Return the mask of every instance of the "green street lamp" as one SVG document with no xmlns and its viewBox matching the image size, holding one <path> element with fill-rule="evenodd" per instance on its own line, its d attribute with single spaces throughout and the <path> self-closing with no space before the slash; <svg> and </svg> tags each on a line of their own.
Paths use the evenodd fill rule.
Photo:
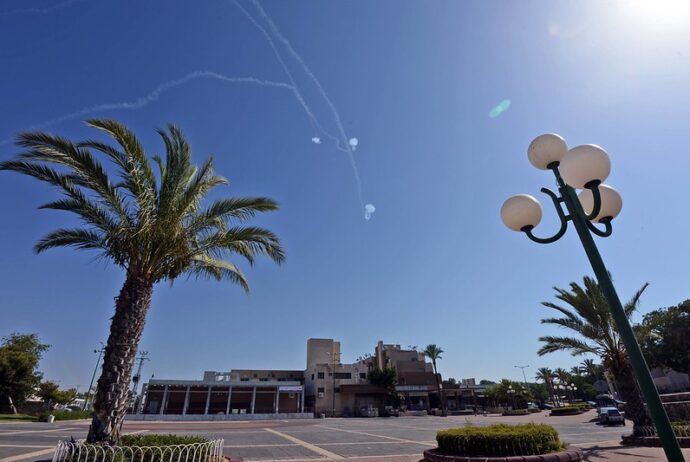
<svg viewBox="0 0 690 462">
<path fill-rule="evenodd" d="M 506 200 L 501 209 L 501 216 L 505 225 L 512 230 L 523 232 L 534 242 L 545 244 L 556 242 L 566 233 L 569 221 L 573 224 L 596 276 L 600 287 L 607 300 L 611 313 L 627 352 L 636 377 L 669 462 L 683 462 L 684 458 L 644 358 L 602 258 L 597 248 L 592 234 L 606 238 L 612 234 L 612 221 L 622 209 L 622 199 L 616 190 L 602 183 L 609 175 L 611 166 L 608 154 L 601 147 L 594 145 L 582 145 L 568 150 L 563 138 L 555 134 L 544 134 L 534 139 L 528 147 L 528 160 L 536 167 L 543 170 L 551 170 L 555 176 L 559 195 L 546 188 L 540 189 L 552 200 L 560 221 L 560 228 L 552 237 L 540 238 L 531 232 L 541 222 L 543 208 L 537 199 L 529 195 L 517 195 Z M 578 196 L 576 189 L 582 190 Z"/>
</svg>

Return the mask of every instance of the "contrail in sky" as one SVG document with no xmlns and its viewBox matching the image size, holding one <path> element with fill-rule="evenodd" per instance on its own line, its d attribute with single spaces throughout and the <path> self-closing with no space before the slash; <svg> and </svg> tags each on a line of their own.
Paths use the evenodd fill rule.
<svg viewBox="0 0 690 462">
<path fill-rule="evenodd" d="M 285 37 L 281 33 L 273 21 L 263 8 L 258 0 L 253 0 L 254 7 L 269 26 L 272 33 L 281 43 L 313 83 L 331 112 L 340 136 L 336 137 L 321 129 L 327 136 L 335 141 L 337 149 L 347 154 L 352 168 L 357 188 L 358 197 L 365 219 L 369 220 L 376 207 L 370 204 L 364 204 L 361 180 L 354 156 L 354 150 L 359 142 L 356 138 L 349 141 L 337 109 L 318 79 Z M 231 0 L 263 34 L 294 86 L 298 87 L 269 34 L 236 0 Z"/>
<path fill-rule="evenodd" d="M 95 113 L 110 110 L 137 110 L 159 99 L 162 94 L 174 88 L 193 80 L 206 78 L 213 79 L 228 83 L 239 84 L 252 84 L 269 87 L 281 88 L 289 90 L 295 94 L 295 87 L 287 83 L 260 79 L 253 77 L 231 77 L 215 72 L 198 70 L 200 71 L 194 71 L 180 78 L 163 83 L 154 88 L 151 92 L 134 100 L 121 102 L 107 103 L 86 107 L 74 112 L 68 113 L 55 118 L 38 123 L 28 128 L 28 130 L 33 130 L 45 128 L 66 121 L 71 120 Z M 11 143 L 12 139 L 0 140 L 0 146 Z M 310 111 L 304 104 L 303 106 L 309 115 Z"/>
<path fill-rule="evenodd" d="M 0 12 L 0 17 L 4 17 L 13 15 L 28 14 L 47 14 L 52 12 L 86 0 L 67 0 L 56 4 L 50 7 L 44 8 L 29 8 L 12 10 L 4 12 Z"/>
</svg>

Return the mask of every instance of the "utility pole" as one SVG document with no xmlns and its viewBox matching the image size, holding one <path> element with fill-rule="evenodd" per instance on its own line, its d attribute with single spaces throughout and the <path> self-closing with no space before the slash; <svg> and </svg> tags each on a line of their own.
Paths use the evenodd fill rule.
<svg viewBox="0 0 690 462">
<path fill-rule="evenodd" d="M 93 385 L 100 361 L 105 350 L 105 344 L 102 342 L 100 342 L 101 346 L 100 349 L 94 350 L 94 353 L 98 353 L 97 363 L 96 363 L 89 387 L 87 391 L 83 407 L 83 410 L 86 410 L 91 396 L 91 392 Z"/>
<path fill-rule="evenodd" d="M 132 395 L 134 399 L 134 413 L 138 413 L 137 411 L 140 406 L 137 402 L 137 392 L 138 386 L 141 376 L 144 361 L 149 360 L 147 351 L 141 351 L 138 358 L 139 364 L 136 372 L 132 379 L 133 386 L 132 387 Z"/>
</svg>

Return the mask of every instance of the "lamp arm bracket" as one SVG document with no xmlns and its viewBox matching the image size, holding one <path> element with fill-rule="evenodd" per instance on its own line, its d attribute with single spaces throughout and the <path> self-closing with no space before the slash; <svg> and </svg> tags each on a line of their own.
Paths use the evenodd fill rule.
<svg viewBox="0 0 690 462">
<path fill-rule="evenodd" d="M 601 200 L 601 195 L 599 189 L 599 185 L 602 183 L 598 181 L 593 181 L 585 185 L 585 188 L 591 191 L 593 196 L 593 208 L 590 214 L 586 215 L 587 221 L 592 220 L 597 217 L 601 210 L 602 201 Z"/>
<path fill-rule="evenodd" d="M 543 188 L 540 190 L 551 198 L 561 223 L 560 228 L 556 234 L 548 238 L 542 238 L 535 236 L 532 232 L 533 227 L 525 227 L 523 230 L 530 240 L 542 244 L 546 244 L 555 242 L 561 238 L 565 233 L 567 229 L 567 224 L 570 218 L 571 217 L 566 216 L 560 204 L 565 200 L 563 198 L 558 196 L 552 191 L 547 188 Z"/>
<path fill-rule="evenodd" d="M 612 233 L 612 225 L 610 220 L 605 220 L 600 222 L 604 224 L 605 228 L 602 230 L 596 227 L 592 222 L 588 221 L 586 223 L 591 232 L 598 236 L 603 237 L 609 237 Z"/>
</svg>

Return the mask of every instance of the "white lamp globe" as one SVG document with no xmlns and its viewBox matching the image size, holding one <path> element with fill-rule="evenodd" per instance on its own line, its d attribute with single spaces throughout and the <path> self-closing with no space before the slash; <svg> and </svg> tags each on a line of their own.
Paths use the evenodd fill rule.
<svg viewBox="0 0 690 462">
<path fill-rule="evenodd" d="M 569 150 L 563 157 L 560 164 L 560 173 L 567 184 L 576 189 L 583 189 L 588 182 L 595 181 L 604 182 L 610 172 L 611 166 L 609 157 L 605 150 L 598 146 L 594 145 L 580 145 Z"/>
<path fill-rule="evenodd" d="M 527 226 L 535 227 L 540 223 L 542 216 L 542 207 L 538 200 L 531 195 L 523 194 L 513 196 L 506 200 L 501 208 L 501 217 L 504 224 L 510 229 L 514 231 L 520 231 Z"/>
<path fill-rule="evenodd" d="M 606 219 L 613 219 L 619 214 L 622 209 L 623 203 L 622 198 L 618 191 L 606 184 L 602 184 L 598 186 L 601 198 L 601 206 L 599 214 L 590 221 L 599 222 Z M 588 189 L 584 189 L 578 196 L 584 211 L 588 215 L 592 212 L 594 205 L 594 197 L 592 191 Z"/>
<path fill-rule="evenodd" d="M 536 168 L 544 170 L 548 169 L 548 165 L 554 162 L 560 162 L 567 151 L 567 147 L 565 141 L 560 135 L 554 134 L 543 134 L 534 139 L 530 144 L 528 148 L 528 159 Z"/>
</svg>

